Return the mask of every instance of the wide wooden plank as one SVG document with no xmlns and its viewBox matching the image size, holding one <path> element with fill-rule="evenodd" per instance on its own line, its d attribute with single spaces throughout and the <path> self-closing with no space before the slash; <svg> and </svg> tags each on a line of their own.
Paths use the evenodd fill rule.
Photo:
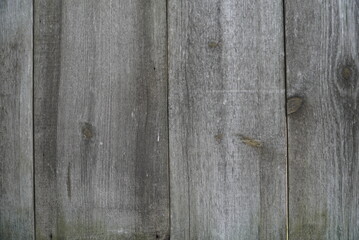
<svg viewBox="0 0 359 240">
<path fill-rule="evenodd" d="M 33 44 L 32 21 L 32 1 L 20 0 L 10 0 L 12 1 L 1 0 L 0 3 L 0 239 L 33 239 L 34 230 L 33 201 L 33 153 L 32 102 L 32 79 L 32 50 Z"/>
<path fill-rule="evenodd" d="M 62 0 L 35 0 L 35 115 L 36 199 L 37 239 L 167 239 L 169 227 L 167 89 L 166 4 L 166 0 L 152 1 Z"/>
<path fill-rule="evenodd" d="M 352 240 L 359 239 L 359 162 L 358 151 L 359 147 L 358 108 L 359 30 L 359 6 L 357 0 L 334 0 L 322 1 L 302 0 L 286 1 L 287 77 L 288 97 L 296 96 L 303 99 L 303 106 L 289 116 L 288 135 L 289 143 L 289 239 L 302 240 L 334 240 L 343 239 Z"/>
<path fill-rule="evenodd" d="M 285 215 L 286 201 L 286 138 L 283 38 L 283 11 L 281 1 L 221 0 L 174 0 L 169 2 L 169 93 L 171 212 L 171 239 L 285 239 L 286 225 Z"/>
</svg>

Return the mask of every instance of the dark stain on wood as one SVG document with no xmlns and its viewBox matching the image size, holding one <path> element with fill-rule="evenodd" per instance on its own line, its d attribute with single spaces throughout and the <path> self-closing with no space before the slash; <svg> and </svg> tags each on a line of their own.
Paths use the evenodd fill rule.
<svg viewBox="0 0 359 240">
<path fill-rule="evenodd" d="M 39 186 L 36 190 L 36 200 L 41 207 L 36 208 L 36 215 L 39 225 L 36 226 L 35 239 L 48 239 L 48 233 L 53 230 L 50 226 L 56 225 L 57 219 L 57 206 L 55 207 L 57 201 L 58 191 L 57 187 L 58 177 L 57 170 L 62 167 L 59 165 L 58 146 L 59 135 L 63 132 L 59 127 L 59 120 L 60 118 L 58 109 L 60 98 L 60 86 L 62 59 L 61 49 L 62 41 L 62 15 L 63 5 L 62 1 L 52 1 L 40 0 L 34 2 L 34 97 L 34 129 L 36 138 L 35 145 L 35 173 L 36 171 L 35 185 Z"/>
<path fill-rule="evenodd" d="M 292 114 L 296 112 L 302 107 L 303 103 L 303 99 L 299 97 L 292 97 L 287 100 L 287 115 Z"/>
</svg>

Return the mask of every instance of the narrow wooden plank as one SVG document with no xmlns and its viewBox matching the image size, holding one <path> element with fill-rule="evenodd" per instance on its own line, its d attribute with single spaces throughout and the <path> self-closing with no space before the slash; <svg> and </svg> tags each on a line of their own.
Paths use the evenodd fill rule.
<svg viewBox="0 0 359 240">
<path fill-rule="evenodd" d="M 33 161 L 32 96 L 32 68 L 32 49 L 33 45 L 32 20 L 32 1 L 18 0 L 0 0 L 0 239 L 33 239 L 34 230 L 33 201 Z"/>
<path fill-rule="evenodd" d="M 303 104 L 301 108 L 289 115 L 289 208 L 289 221 L 290 239 L 317 240 L 359 239 L 359 161 L 358 152 L 359 146 L 358 115 L 359 21 L 359 11 L 358 0 L 330 0 L 326 1 L 296 0 L 286 2 L 287 70 L 288 95 L 303 98 Z"/>
<path fill-rule="evenodd" d="M 169 226 L 167 88 L 166 5 L 166 0 L 152 1 L 62 0 L 35 0 L 35 117 L 36 193 L 37 239 L 167 239 Z"/>
<path fill-rule="evenodd" d="M 285 108 L 282 5 L 281 1 L 219 0 L 174 0 L 169 2 L 169 76 L 170 138 L 171 226 L 171 239 L 285 239 L 286 145 L 286 131 Z"/>
</svg>

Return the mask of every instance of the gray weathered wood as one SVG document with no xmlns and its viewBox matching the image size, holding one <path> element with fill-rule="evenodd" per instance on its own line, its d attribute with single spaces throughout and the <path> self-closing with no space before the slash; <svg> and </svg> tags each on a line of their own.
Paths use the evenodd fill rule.
<svg viewBox="0 0 359 240">
<path fill-rule="evenodd" d="M 32 47 L 33 43 L 32 26 L 32 1 L 18 0 L 0 0 L 0 239 L 4 239 L 8 240 L 15 239 L 32 239 L 34 234 L 33 197 L 33 165 L 32 110 Z"/>
<path fill-rule="evenodd" d="M 35 111 L 36 199 L 37 239 L 167 239 L 169 225 L 167 95 L 166 0 L 153 1 L 63 0 L 35 0 Z"/>
<path fill-rule="evenodd" d="M 286 1 L 287 75 L 288 97 L 297 96 L 303 99 L 303 106 L 295 112 L 289 115 L 288 135 L 289 139 L 289 239 L 300 240 L 337 240 L 341 239 L 352 240 L 359 239 L 359 159 L 358 154 L 359 144 L 358 113 L 359 26 L 359 11 L 358 0 L 330 0 L 326 1 L 296 0 Z"/>
<path fill-rule="evenodd" d="M 222 0 L 169 0 L 169 69 L 170 145 L 171 219 L 171 239 L 285 239 L 286 179 L 286 130 L 285 109 L 282 1 Z"/>
</svg>

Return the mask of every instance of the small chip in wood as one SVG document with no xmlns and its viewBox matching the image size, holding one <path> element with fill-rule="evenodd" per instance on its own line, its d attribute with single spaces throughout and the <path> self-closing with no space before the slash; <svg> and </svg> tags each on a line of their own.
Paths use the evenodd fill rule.
<svg viewBox="0 0 359 240">
<path fill-rule="evenodd" d="M 296 97 L 292 97 L 287 100 L 287 114 L 291 114 L 294 113 L 299 110 L 303 103 L 303 102 L 302 98 Z"/>
</svg>

